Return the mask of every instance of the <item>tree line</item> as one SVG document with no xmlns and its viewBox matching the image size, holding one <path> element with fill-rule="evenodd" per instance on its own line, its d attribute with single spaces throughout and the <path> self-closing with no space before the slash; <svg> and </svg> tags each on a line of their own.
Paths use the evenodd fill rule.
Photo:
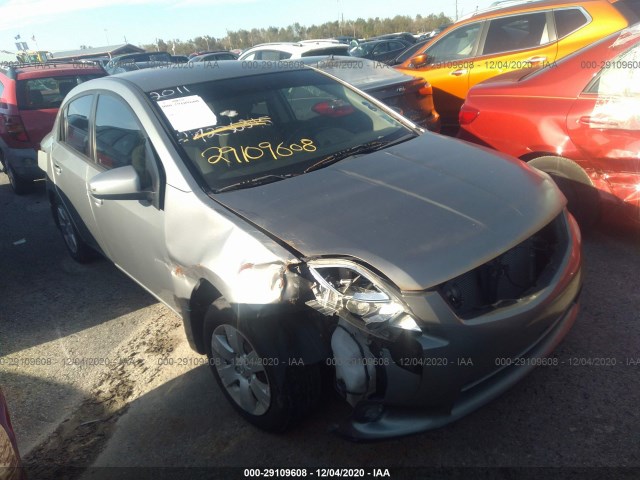
<svg viewBox="0 0 640 480">
<path fill-rule="evenodd" d="M 330 38 L 342 35 L 360 38 L 367 38 L 388 33 L 401 32 L 409 32 L 414 33 L 430 31 L 444 24 L 452 23 L 452 19 L 441 12 L 439 15 L 431 14 L 424 16 L 419 14 L 414 17 L 398 15 L 392 18 L 373 18 L 327 22 L 320 25 L 303 26 L 296 22 L 284 28 L 272 27 L 247 30 L 228 31 L 225 37 L 218 38 L 206 35 L 196 37 L 190 40 L 184 41 L 178 39 L 170 40 L 157 39 L 155 44 L 141 45 L 148 51 L 166 51 L 176 55 L 187 55 L 195 51 L 246 49 L 261 43 L 298 41 L 307 39 Z"/>
</svg>

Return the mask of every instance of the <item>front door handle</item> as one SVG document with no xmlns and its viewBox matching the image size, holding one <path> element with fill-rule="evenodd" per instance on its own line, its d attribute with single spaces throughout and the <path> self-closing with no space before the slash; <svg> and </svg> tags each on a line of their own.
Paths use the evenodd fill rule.
<svg viewBox="0 0 640 480">
<path fill-rule="evenodd" d="M 590 126 L 594 126 L 603 128 L 608 127 L 614 128 L 619 126 L 618 122 L 611 120 L 604 119 L 600 119 L 589 116 L 583 116 L 579 118 L 579 123 Z"/>
<path fill-rule="evenodd" d="M 469 71 L 466 69 L 458 69 L 458 70 L 451 72 L 450 75 L 455 76 L 460 76 L 464 75 Z"/>
<path fill-rule="evenodd" d="M 53 168 L 56 174 L 58 174 L 58 175 L 62 173 L 62 168 L 57 164 L 59 163 L 54 163 L 53 166 Z"/>
</svg>

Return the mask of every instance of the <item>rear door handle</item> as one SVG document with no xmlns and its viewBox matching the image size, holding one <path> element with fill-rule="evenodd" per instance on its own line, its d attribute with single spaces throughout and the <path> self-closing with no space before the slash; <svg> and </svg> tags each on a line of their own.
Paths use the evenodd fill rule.
<svg viewBox="0 0 640 480">
<path fill-rule="evenodd" d="M 600 119 L 594 118 L 590 116 L 583 116 L 579 118 L 579 123 L 586 125 L 603 127 L 612 127 L 614 128 L 619 126 L 618 122 L 612 120 Z"/>
<path fill-rule="evenodd" d="M 54 163 L 53 166 L 54 170 L 56 174 L 61 174 L 62 172 L 62 168 L 57 164 L 59 163 Z"/>
<path fill-rule="evenodd" d="M 526 62 L 533 63 L 541 63 L 546 61 L 547 57 L 545 56 L 535 56 L 526 60 Z"/>
<path fill-rule="evenodd" d="M 451 72 L 450 75 L 455 76 L 461 76 L 467 73 L 469 71 L 466 69 L 458 69 L 458 70 Z"/>
</svg>

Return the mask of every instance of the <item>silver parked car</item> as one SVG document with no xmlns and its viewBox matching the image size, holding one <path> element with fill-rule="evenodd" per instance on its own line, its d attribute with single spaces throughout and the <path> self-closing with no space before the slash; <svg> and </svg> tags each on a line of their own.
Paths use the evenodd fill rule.
<svg viewBox="0 0 640 480">
<path fill-rule="evenodd" d="M 580 233 L 551 178 L 513 159 L 448 138 L 422 131 L 377 100 L 318 70 L 295 63 L 281 66 L 224 62 L 217 68 L 174 68 L 133 72 L 90 81 L 75 88 L 65 99 L 51 134 L 43 141 L 38 163 L 46 170 L 52 211 L 71 256 L 87 262 L 97 250 L 183 318 L 186 335 L 193 349 L 208 356 L 213 373 L 228 400 L 250 423 L 277 432 L 316 407 L 324 388 L 335 388 L 354 409 L 351 417 L 342 421 L 338 432 L 353 438 L 373 439 L 414 433 L 452 422 L 498 396 L 544 360 L 569 330 L 577 315 L 581 278 Z"/>
</svg>

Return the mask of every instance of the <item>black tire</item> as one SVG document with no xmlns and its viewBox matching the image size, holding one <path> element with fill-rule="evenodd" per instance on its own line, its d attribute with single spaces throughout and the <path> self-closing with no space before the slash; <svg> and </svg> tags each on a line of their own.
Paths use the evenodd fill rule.
<svg viewBox="0 0 640 480">
<path fill-rule="evenodd" d="M 29 192 L 33 182 L 26 181 L 18 176 L 14 171 L 10 164 L 11 163 L 7 163 L 5 171 L 9 179 L 10 184 L 13 190 L 16 195 L 23 195 Z"/>
<path fill-rule="evenodd" d="M 96 252 L 83 240 L 74 224 L 71 216 L 67 209 L 61 201 L 57 200 L 53 206 L 56 224 L 62 235 L 65 246 L 70 256 L 78 263 L 88 263 L 96 258 Z"/>
<path fill-rule="evenodd" d="M 580 225 L 582 229 L 586 230 L 594 227 L 600 219 L 601 207 L 599 194 L 588 175 L 578 164 L 571 160 L 563 157 L 549 156 L 544 156 L 530 160 L 528 164 L 550 175 L 567 199 L 568 208 Z"/>
<path fill-rule="evenodd" d="M 318 404 L 321 397 L 322 385 L 321 368 L 320 364 L 310 365 L 290 365 L 289 355 L 282 349 L 279 332 L 283 329 L 276 318 L 262 318 L 254 314 L 238 316 L 234 310 L 224 298 L 219 298 L 209 308 L 205 316 L 204 329 L 204 339 L 211 369 L 224 395 L 234 408 L 248 421 L 259 428 L 272 432 L 282 432 L 297 421 L 308 415 Z M 233 330 L 241 335 L 240 341 L 235 343 L 236 349 L 230 343 L 228 333 Z M 219 353 L 220 348 L 226 342 L 233 352 L 225 351 L 224 356 Z M 242 391 L 248 392 L 245 407 L 241 403 Z M 263 394 L 266 390 L 264 385 L 268 385 L 268 400 Z"/>
</svg>

